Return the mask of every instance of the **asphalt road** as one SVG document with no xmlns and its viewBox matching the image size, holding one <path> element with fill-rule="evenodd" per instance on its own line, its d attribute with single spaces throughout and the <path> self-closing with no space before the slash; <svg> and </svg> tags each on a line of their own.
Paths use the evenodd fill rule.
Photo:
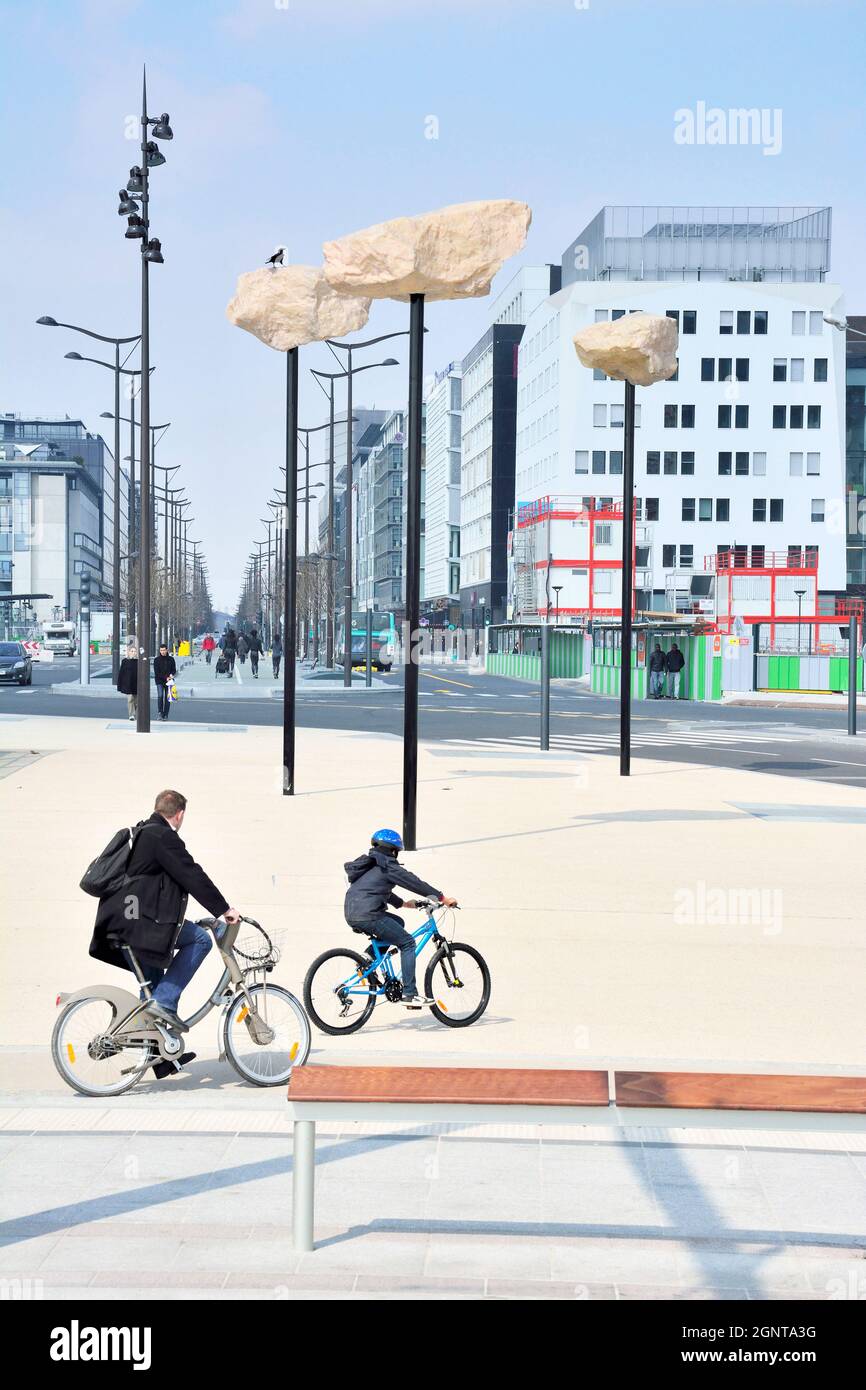
<svg viewBox="0 0 866 1390">
<path fill-rule="evenodd" d="M 635 703 L 632 715 L 633 757 L 732 767 L 866 788 L 866 733 L 847 738 L 845 710 L 724 707 L 699 703 L 664 701 L 658 707 Z M 421 669 L 420 737 L 468 749 L 490 745 L 537 748 L 539 732 L 539 689 L 502 677 L 470 674 L 448 668 L 447 674 Z M 617 702 L 553 683 L 551 701 L 551 748 L 558 752 L 618 754 L 619 715 Z M 386 677 L 393 692 L 322 695 L 297 702 L 297 727 L 326 727 L 402 735 L 401 674 Z M 18 713 L 117 720 L 125 717 L 125 706 L 115 697 L 57 695 L 49 686 L 78 677 L 78 659 L 59 659 L 50 666 L 35 665 L 32 688 L 0 688 L 0 715 Z M 173 710 L 168 731 L 154 719 L 153 735 L 175 737 L 175 727 L 184 723 L 280 725 L 282 718 L 282 701 L 244 698 L 242 688 L 236 698 L 182 700 Z M 95 658 L 91 670 L 95 681 L 110 668 L 109 659 Z"/>
</svg>

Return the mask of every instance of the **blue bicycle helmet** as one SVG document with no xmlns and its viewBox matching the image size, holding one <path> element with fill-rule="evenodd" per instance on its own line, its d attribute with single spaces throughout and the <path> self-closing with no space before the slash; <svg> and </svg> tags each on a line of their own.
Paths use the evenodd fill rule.
<svg viewBox="0 0 866 1390">
<path fill-rule="evenodd" d="M 395 854 L 404 848 L 401 835 L 393 829 L 384 828 L 376 831 L 371 838 L 371 843 L 373 847 L 381 848 Z"/>
</svg>

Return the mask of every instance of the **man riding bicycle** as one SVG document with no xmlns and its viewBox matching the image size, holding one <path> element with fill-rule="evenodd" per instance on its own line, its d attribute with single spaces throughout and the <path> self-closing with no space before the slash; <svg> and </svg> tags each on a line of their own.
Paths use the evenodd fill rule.
<svg viewBox="0 0 866 1390">
<path fill-rule="evenodd" d="M 400 917 L 386 911 L 386 906 L 415 908 L 418 904 L 413 900 L 401 900 L 394 892 L 395 886 L 405 888 L 424 898 L 435 898 L 444 906 L 455 907 L 457 902 L 422 880 L 398 863 L 397 856 L 404 847 L 400 834 L 392 829 L 381 829 L 372 834 L 371 850 L 344 865 L 350 884 L 345 898 L 344 912 L 347 923 L 354 931 L 364 933 L 389 946 L 395 946 L 400 950 L 403 993 L 402 1002 L 408 1009 L 420 1009 L 436 1002 L 418 995 L 415 971 L 415 942 Z"/>
</svg>

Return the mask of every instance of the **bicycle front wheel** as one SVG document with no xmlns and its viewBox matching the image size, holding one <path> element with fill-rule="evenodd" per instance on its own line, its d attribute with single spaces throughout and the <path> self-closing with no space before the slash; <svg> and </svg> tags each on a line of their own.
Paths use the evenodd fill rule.
<svg viewBox="0 0 866 1390">
<path fill-rule="evenodd" d="M 340 1035 L 356 1031 L 364 1025 L 372 1013 L 376 1000 L 376 986 L 371 987 L 368 979 L 361 977 L 371 966 L 370 959 L 344 948 L 336 948 L 324 953 L 311 966 L 304 981 L 304 1002 L 310 1018 L 321 1031 L 331 1035 Z"/>
<path fill-rule="evenodd" d="M 67 1003 L 57 1019 L 52 1033 L 51 1050 L 55 1067 L 63 1080 L 82 1095 L 99 1098 L 120 1095 L 135 1085 L 158 1055 L 157 1051 L 145 1042 L 125 1043 L 108 1035 L 116 1022 L 116 1009 L 110 1000 L 95 996 Z"/>
<path fill-rule="evenodd" d="M 454 942 L 442 946 L 433 957 L 425 975 L 425 995 L 436 1000 L 430 1011 L 438 1021 L 451 1027 L 467 1027 L 481 1017 L 489 1003 L 491 984 L 490 972 L 485 961 L 478 951 L 470 945 Z"/>
<path fill-rule="evenodd" d="M 242 1079 L 251 1084 L 264 1087 L 286 1084 L 294 1067 L 305 1064 L 311 1047 L 311 1033 L 308 1019 L 300 1003 L 288 990 L 276 985 L 252 984 L 247 991 L 254 1005 L 255 1013 L 251 1012 L 244 993 L 240 992 L 235 996 L 224 1015 L 223 1028 L 223 1052 Z"/>
</svg>

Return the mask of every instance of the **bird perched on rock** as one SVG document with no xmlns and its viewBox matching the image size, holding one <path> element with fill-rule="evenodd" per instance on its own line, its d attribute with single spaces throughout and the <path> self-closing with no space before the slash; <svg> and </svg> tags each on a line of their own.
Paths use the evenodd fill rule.
<svg viewBox="0 0 866 1390">
<path fill-rule="evenodd" d="M 268 259 L 266 263 L 272 270 L 276 269 L 277 265 L 284 265 L 284 255 L 287 251 L 287 247 L 281 245 L 276 248 L 274 253 Z"/>
</svg>

